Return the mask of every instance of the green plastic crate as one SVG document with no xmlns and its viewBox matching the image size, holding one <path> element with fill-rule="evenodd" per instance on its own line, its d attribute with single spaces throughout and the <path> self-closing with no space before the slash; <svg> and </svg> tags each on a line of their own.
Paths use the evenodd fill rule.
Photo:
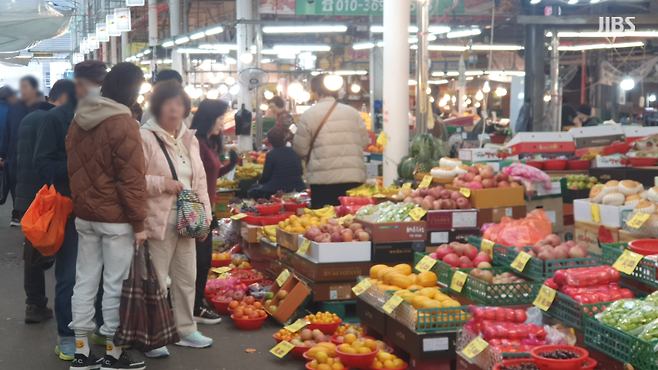
<svg viewBox="0 0 658 370">
<path fill-rule="evenodd" d="M 591 304 L 582 304 L 574 300 L 570 297 L 558 291 L 555 298 L 548 311 L 541 311 L 546 315 L 555 318 L 568 325 L 576 329 L 582 329 L 584 321 L 586 317 L 592 317 L 596 314 L 602 312 L 612 302 L 606 302 Z"/>
<path fill-rule="evenodd" d="M 464 306 L 440 308 L 428 308 L 416 309 L 409 303 L 404 301 L 393 311 L 392 315 L 399 321 L 404 321 L 410 327 L 415 326 L 414 330 L 418 332 L 430 332 L 455 331 L 462 328 L 472 316 L 468 310 L 469 306 Z M 394 295 L 395 291 L 386 291 L 386 301 Z M 411 323 L 405 321 L 412 319 L 413 312 L 415 309 L 415 322 Z M 449 289 L 438 289 L 448 295 Z"/>
<path fill-rule="evenodd" d="M 445 285 L 450 285 L 454 271 L 465 271 L 471 269 L 453 269 L 451 265 L 441 261 L 437 260 L 435 264 L 430 271 L 435 273 L 439 282 Z M 419 271 L 415 269 L 415 267 L 422 258 L 431 253 L 419 252 L 415 252 L 414 256 L 414 272 L 419 274 Z"/>
<path fill-rule="evenodd" d="M 488 306 L 502 306 L 532 304 L 539 292 L 539 290 L 543 283 L 538 281 L 528 281 L 521 283 L 495 284 L 490 284 L 480 279 L 469 276 L 460 294 L 473 301 Z M 481 269 L 490 271 L 494 274 L 499 274 L 505 272 L 518 273 L 510 267 L 493 267 Z M 472 269 L 463 269 L 462 271 L 469 274 Z M 452 281 L 453 271 L 450 275 L 450 281 Z"/>
<path fill-rule="evenodd" d="M 636 280 L 653 287 L 658 287 L 658 283 L 656 280 L 656 268 L 658 267 L 656 262 L 643 258 L 637 266 L 632 274 L 630 275 L 620 272 L 621 276 L 630 278 Z M 601 244 L 604 264 L 612 266 L 622 254 L 627 245 L 626 243 L 617 243 L 613 244 Z"/>
<path fill-rule="evenodd" d="M 600 259 L 593 255 L 592 256 L 583 258 L 557 259 L 553 260 L 543 261 L 537 258 L 531 258 L 526 265 L 523 271 L 519 273 L 534 280 L 542 280 L 553 277 L 555 272 L 559 270 L 574 268 L 597 266 L 601 265 Z M 510 266 L 519 253 L 515 248 L 494 244 L 494 265 Z M 527 252 L 532 247 L 523 247 Z"/>
<path fill-rule="evenodd" d="M 592 318 L 585 318 L 584 323 L 584 338 L 585 344 L 601 352 L 622 362 L 631 364 L 635 369 L 642 370 L 658 370 L 656 363 L 657 358 L 653 348 L 658 345 L 658 341 L 647 342 L 630 335 L 610 326 L 603 324 Z"/>
</svg>

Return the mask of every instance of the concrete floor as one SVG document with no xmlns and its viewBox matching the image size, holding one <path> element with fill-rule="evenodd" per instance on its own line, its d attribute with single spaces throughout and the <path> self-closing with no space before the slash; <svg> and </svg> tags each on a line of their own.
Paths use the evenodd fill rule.
<svg viewBox="0 0 658 370">
<path fill-rule="evenodd" d="M 23 287 L 22 233 L 19 227 L 10 228 L 11 199 L 0 208 L 0 370 L 62 370 L 69 369 L 70 363 L 61 360 L 53 353 L 56 342 L 56 323 L 54 319 L 40 324 L 28 325 L 24 324 L 25 298 Z M 170 370 L 178 369 L 185 370 L 207 369 L 220 370 L 275 369 L 304 369 L 304 363 L 294 360 L 290 355 L 280 360 L 268 352 L 276 344 L 271 335 L 282 327 L 272 319 L 268 319 L 263 327 L 256 331 L 239 331 L 227 315 L 220 324 L 212 326 L 200 325 L 199 328 L 202 333 L 214 339 L 214 344 L 208 349 L 193 349 L 170 346 L 169 350 L 171 354 L 169 358 L 157 360 L 146 359 L 147 369 Z M 47 292 L 51 308 L 54 301 L 54 276 L 52 268 L 47 275 Z M 104 351 L 103 347 L 93 345 L 96 352 Z M 141 354 L 130 350 L 135 358 L 142 358 Z M 250 348 L 257 350 L 250 354 L 244 351 Z"/>
</svg>

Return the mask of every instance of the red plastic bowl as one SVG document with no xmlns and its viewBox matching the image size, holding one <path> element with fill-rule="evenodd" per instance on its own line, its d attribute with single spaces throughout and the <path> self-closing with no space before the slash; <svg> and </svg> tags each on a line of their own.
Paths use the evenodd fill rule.
<svg viewBox="0 0 658 370">
<path fill-rule="evenodd" d="M 658 158 L 646 157 L 628 157 L 628 158 L 630 162 L 633 167 L 645 167 L 652 166 L 656 163 L 657 159 Z"/>
<path fill-rule="evenodd" d="M 586 358 L 582 366 L 582 369 L 585 370 L 593 370 L 598 364 L 598 362 L 594 359 L 590 357 Z"/>
<path fill-rule="evenodd" d="M 404 366 L 400 368 L 396 368 L 395 370 L 404 370 L 408 369 L 409 364 L 408 363 L 403 361 L 404 362 Z M 369 367 L 370 370 L 382 370 L 377 368 L 371 367 Z"/>
<path fill-rule="evenodd" d="M 570 170 L 586 170 L 588 169 L 590 165 L 590 161 L 588 160 L 569 160 L 567 164 L 567 169 Z"/>
<path fill-rule="evenodd" d="M 339 321 L 332 323 L 311 323 L 306 326 L 307 329 L 313 330 L 317 329 L 319 330 L 326 335 L 333 335 L 336 331 L 343 319 L 339 319 Z"/>
<path fill-rule="evenodd" d="M 330 341 L 338 346 L 338 345 L 343 344 L 342 342 L 338 342 L 336 339 L 336 338 L 341 335 L 333 335 L 330 337 Z M 358 337 L 357 335 L 357 339 L 362 338 L 370 339 L 374 340 L 376 339 L 369 336 L 364 336 Z"/>
<path fill-rule="evenodd" d="M 493 370 L 500 370 L 501 366 L 505 365 L 506 366 L 512 366 L 526 364 L 535 364 L 535 361 L 531 358 L 523 358 L 525 359 L 504 360 L 504 361 L 494 365 Z"/>
<path fill-rule="evenodd" d="M 273 205 L 268 205 L 270 206 L 264 205 L 258 205 L 254 206 L 259 210 L 260 215 L 267 216 L 276 214 L 280 212 L 281 208 L 281 204 L 277 204 Z"/>
<path fill-rule="evenodd" d="M 540 368 L 540 370 L 581 370 L 584 360 L 589 357 L 588 351 L 580 347 L 565 345 L 548 345 L 544 346 L 540 346 L 530 349 L 530 356 L 534 359 L 536 366 Z M 551 352 L 557 350 L 565 350 L 577 353 L 581 357 L 567 360 L 560 360 L 550 359 L 539 356 L 539 353 L 544 352 Z"/>
<path fill-rule="evenodd" d="M 211 262 L 211 266 L 215 268 L 218 267 L 222 267 L 227 266 L 231 264 L 232 259 L 228 259 L 224 260 L 212 260 Z"/>
<path fill-rule="evenodd" d="M 550 160 L 545 160 L 543 165 L 543 169 L 547 171 L 560 171 L 565 169 L 567 165 L 567 160 L 563 159 L 554 159 Z"/>
<path fill-rule="evenodd" d="M 604 151 L 605 155 L 609 155 L 619 153 L 623 154 L 627 153 L 630 149 L 630 143 L 626 142 L 627 143 L 620 143 L 614 144 L 604 147 Z"/>
<path fill-rule="evenodd" d="M 298 203 L 284 203 L 286 202 L 282 203 L 284 210 L 288 212 L 295 212 L 296 214 L 297 209 L 306 208 L 308 202 Z"/>
<path fill-rule="evenodd" d="M 291 355 L 296 359 L 301 361 L 305 361 L 304 354 L 306 352 L 310 350 L 314 346 L 295 346 L 290 352 Z"/>
<path fill-rule="evenodd" d="M 274 332 L 273 337 L 276 341 L 278 343 L 279 343 L 285 340 L 284 339 L 278 338 L 277 335 L 279 333 L 275 333 Z M 284 341 L 289 341 L 290 340 L 286 340 Z"/>
<path fill-rule="evenodd" d="M 541 170 L 543 168 L 544 162 L 542 161 L 526 161 L 526 165 L 528 165 L 536 168 Z"/>
<path fill-rule="evenodd" d="M 379 351 L 379 348 L 368 354 L 349 354 L 342 352 L 336 347 L 336 352 L 341 361 L 344 366 L 348 368 L 352 367 L 357 368 L 369 368 L 376 356 Z"/>
<path fill-rule="evenodd" d="M 263 324 L 268 315 L 254 319 L 236 319 L 232 314 L 231 317 L 234 321 L 237 327 L 242 330 L 256 330 L 262 327 Z"/>
<path fill-rule="evenodd" d="M 658 240 L 654 239 L 640 239 L 638 240 L 634 240 L 628 243 L 629 249 L 634 252 L 642 255 L 647 256 L 651 255 L 658 254 Z"/>
<path fill-rule="evenodd" d="M 217 296 L 211 300 L 215 308 L 218 312 L 218 313 L 228 315 L 229 313 L 229 305 L 231 301 L 226 302 L 217 300 L 218 296 Z"/>
</svg>

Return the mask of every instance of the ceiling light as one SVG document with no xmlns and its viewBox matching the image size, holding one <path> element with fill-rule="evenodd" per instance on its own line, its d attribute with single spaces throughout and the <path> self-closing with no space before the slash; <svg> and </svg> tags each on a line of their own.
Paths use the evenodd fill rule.
<svg viewBox="0 0 658 370">
<path fill-rule="evenodd" d="M 205 35 L 208 36 L 217 34 L 223 32 L 223 29 L 220 25 L 219 27 L 215 27 L 207 30 L 205 31 Z"/>
<path fill-rule="evenodd" d="M 480 108 L 481 107 L 481 103 L 480 102 L 476 102 L 475 105 L 476 108 Z"/>
<path fill-rule="evenodd" d="M 174 46 L 174 41 L 170 40 L 163 42 L 162 46 L 166 48 Z"/>
<path fill-rule="evenodd" d="M 362 70 L 337 70 L 332 72 L 332 74 L 341 76 L 358 75 L 366 75 L 368 71 Z M 323 72 L 318 71 L 314 71 L 310 73 L 312 74 L 310 75 L 316 76 L 322 73 Z"/>
<path fill-rule="evenodd" d="M 531 0 L 530 3 L 531 4 L 537 4 L 541 2 L 541 0 Z"/>
<path fill-rule="evenodd" d="M 145 99 L 143 95 L 139 95 L 137 99 L 137 101 L 140 105 L 141 104 L 143 103 Z"/>
<path fill-rule="evenodd" d="M 568 3 L 569 4 L 574 5 L 572 4 L 577 4 L 578 2 L 578 0 L 569 0 Z"/>
<path fill-rule="evenodd" d="M 151 63 L 151 60 L 144 60 L 139 63 L 142 65 L 147 65 Z"/>
<path fill-rule="evenodd" d="M 383 33 L 384 31 L 384 26 L 382 25 L 373 25 L 370 30 L 371 30 L 372 33 Z M 411 33 L 418 33 L 418 27 L 416 26 L 409 26 L 408 30 L 410 34 Z"/>
<path fill-rule="evenodd" d="M 304 88 L 302 84 L 299 81 L 295 80 L 289 84 L 288 89 L 288 95 L 294 99 L 298 101 L 301 97 L 302 92 L 303 94 Z"/>
<path fill-rule="evenodd" d="M 283 90 L 283 86 L 279 84 L 278 84 L 276 88 L 276 89 L 278 92 L 282 92 Z"/>
<path fill-rule="evenodd" d="M 484 96 L 483 92 L 482 90 L 478 90 L 478 91 L 475 96 L 476 100 L 480 101 L 483 100 Z"/>
<path fill-rule="evenodd" d="M 624 37 L 658 37 L 658 31 L 654 30 L 649 30 L 645 31 L 636 31 L 614 32 L 601 32 L 587 31 L 583 32 L 569 31 L 561 31 L 557 33 L 560 38 L 601 38 Z"/>
<path fill-rule="evenodd" d="M 590 0 L 590 3 L 593 4 L 597 3 L 601 0 Z"/>
<path fill-rule="evenodd" d="M 226 57 L 224 60 L 226 64 L 231 65 L 237 64 L 237 60 L 235 58 L 231 57 Z"/>
<path fill-rule="evenodd" d="M 172 63 L 172 59 L 164 59 L 163 62 L 165 64 L 170 64 Z"/>
<path fill-rule="evenodd" d="M 549 95 L 545 95 L 543 99 L 546 102 L 550 102 L 551 100 L 551 96 Z"/>
<path fill-rule="evenodd" d="M 150 83 L 146 83 L 146 82 L 141 85 L 141 86 L 139 94 L 144 94 L 150 91 L 152 87 Z"/>
<path fill-rule="evenodd" d="M 489 81 L 485 81 L 484 85 L 483 86 L 482 90 L 484 93 L 488 93 L 490 92 L 490 88 Z"/>
<path fill-rule="evenodd" d="M 343 77 L 339 75 L 334 73 L 335 74 L 330 74 L 326 76 L 325 75 L 324 82 L 325 87 L 331 91 L 337 91 L 343 86 L 344 82 Z"/>
<path fill-rule="evenodd" d="M 433 102 L 431 103 L 435 102 L 435 101 L 434 97 L 430 97 L 430 102 Z"/>
<path fill-rule="evenodd" d="M 362 42 L 358 43 L 354 43 L 352 46 L 352 49 L 355 50 L 363 50 L 370 49 L 374 48 L 374 43 L 372 42 Z"/>
<path fill-rule="evenodd" d="M 468 48 L 467 46 L 447 45 L 429 45 L 427 50 L 440 51 L 447 51 L 462 52 L 467 50 Z"/>
<path fill-rule="evenodd" d="M 439 34 L 446 33 L 450 32 L 451 28 L 447 26 L 430 26 L 428 29 L 429 32 L 435 34 Z"/>
<path fill-rule="evenodd" d="M 443 79 L 441 80 L 430 80 L 429 79 L 428 84 L 432 85 L 432 84 L 436 85 L 441 84 L 446 84 L 450 81 Z"/>
<path fill-rule="evenodd" d="M 653 94 L 649 96 L 648 99 L 649 102 L 655 102 L 657 98 L 655 94 Z"/>
<path fill-rule="evenodd" d="M 525 71 L 486 71 L 483 73 L 490 75 L 501 75 L 506 76 L 504 75 L 511 76 L 525 76 Z"/>
<path fill-rule="evenodd" d="M 147 55 L 151 53 L 151 50 L 149 49 L 145 49 L 143 52 L 144 55 Z"/>
<path fill-rule="evenodd" d="M 310 100 L 311 98 L 311 94 L 307 91 L 303 91 L 301 97 L 300 101 L 302 102 L 306 102 Z"/>
<path fill-rule="evenodd" d="M 470 105 L 472 102 L 472 100 L 470 99 L 468 99 L 465 101 L 466 105 Z"/>
<path fill-rule="evenodd" d="M 214 44 L 207 43 L 203 43 L 205 44 L 200 44 L 199 47 L 201 49 L 216 49 L 233 50 L 237 50 L 237 44 L 219 43 L 212 43 Z"/>
<path fill-rule="evenodd" d="M 141 51 L 139 54 L 138 52 L 135 56 L 138 58 L 140 58 L 144 56 L 144 55 Z"/>
<path fill-rule="evenodd" d="M 260 106 L 260 110 L 264 111 L 268 109 L 268 105 L 266 104 L 261 104 Z"/>
<path fill-rule="evenodd" d="M 192 40 L 196 40 L 205 37 L 205 33 L 203 32 L 199 32 L 191 35 L 190 38 Z"/>
<path fill-rule="evenodd" d="M 215 89 L 210 89 L 206 94 L 206 98 L 211 99 L 218 99 L 220 92 L 219 94 L 219 90 Z"/>
<path fill-rule="evenodd" d="M 267 90 L 263 92 L 265 99 L 269 100 L 273 98 L 274 97 L 274 93 L 268 90 Z"/>
<path fill-rule="evenodd" d="M 439 107 L 444 107 L 447 103 L 447 101 L 446 100 L 442 100 L 440 101 L 439 102 Z"/>
<path fill-rule="evenodd" d="M 235 84 L 235 78 L 231 76 L 227 76 L 229 77 L 226 77 L 224 82 L 228 85 L 231 86 Z"/>
<path fill-rule="evenodd" d="M 636 42 L 621 43 L 599 44 L 585 44 L 574 46 L 568 46 L 566 45 L 557 47 L 559 51 L 578 51 L 591 50 L 606 49 L 621 48 L 640 47 L 644 46 L 644 43 L 640 41 Z"/>
<path fill-rule="evenodd" d="M 175 40 L 175 44 L 178 45 L 185 43 L 187 43 L 190 39 L 188 37 L 184 36 L 184 37 L 179 38 Z"/>
<path fill-rule="evenodd" d="M 221 80 L 218 75 L 214 75 L 208 79 L 211 84 L 217 84 L 221 82 Z"/>
<path fill-rule="evenodd" d="M 631 90 L 635 87 L 635 83 L 633 79 L 629 77 L 627 77 L 621 81 L 619 86 L 624 90 L 627 91 Z"/>
<path fill-rule="evenodd" d="M 416 86 L 418 82 L 415 80 L 409 80 L 408 83 L 409 86 Z"/>
<path fill-rule="evenodd" d="M 232 95 L 237 95 L 240 91 L 240 86 L 239 84 L 235 84 L 229 88 L 229 93 Z"/>
<path fill-rule="evenodd" d="M 303 51 L 318 52 L 323 52 L 330 51 L 331 47 L 327 45 L 275 45 L 272 50 L 279 52 L 279 53 L 284 52 L 293 52 L 298 53 Z"/>
<path fill-rule="evenodd" d="M 472 45 L 470 50 L 491 51 L 491 50 L 498 51 L 512 51 L 523 50 L 524 48 L 523 46 L 519 45 Z"/>
<path fill-rule="evenodd" d="M 194 86 L 192 85 L 187 85 L 184 89 L 184 90 L 187 94 L 191 96 L 193 94 L 194 90 Z"/>
<path fill-rule="evenodd" d="M 503 97 L 507 95 L 508 90 L 502 87 L 498 87 L 495 91 L 495 95 L 499 97 Z"/>
<path fill-rule="evenodd" d="M 218 88 L 219 91 L 221 95 L 223 95 L 227 93 L 229 89 L 229 87 L 225 84 L 221 84 Z"/>
<path fill-rule="evenodd" d="M 272 61 L 272 60 L 268 58 L 265 58 L 261 60 L 261 63 L 265 64 L 273 62 Z"/>
<path fill-rule="evenodd" d="M 348 26 L 340 25 L 318 25 L 314 26 L 269 26 L 263 27 L 263 33 L 321 33 L 342 32 L 346 32 Z"/>
<path fill-rule="evenodd" d="M 251 64 L 253 61 L 254 57 L 252 53 L 248 52 L 245 52 L 240 55 L 240 61 L 244 64 Z"/>
<path fill-rule="evenodd" d="M 277 57 L 279 59 L 291 59 L 293 60 L 297 58 L 297 55 L 293 53 L 281 53 L 283 54 L 278 54 Z"/>
<path fill-rule="evenodd" d="M 447 37 L 450 38 L 455 38 L 471 36 L 475 36 L 481 34 L 481 30 L 479 29 L 469 29 L 467 30 L 462 30 L 452 31 L 448 33 L 447 32 Z"/>
<path fill-rule="evenodd" d="M 351 91 L 356 94 L 357 92 L 358 94 L 361 90 L 361 86 L 359 84 L 355 83 L 351 85 Z"/>
<path fill-rule="evenodd" d="M 456 103 L 456 96 L 452 96 L 451 100 L 453 104 Z"/>
</svg>

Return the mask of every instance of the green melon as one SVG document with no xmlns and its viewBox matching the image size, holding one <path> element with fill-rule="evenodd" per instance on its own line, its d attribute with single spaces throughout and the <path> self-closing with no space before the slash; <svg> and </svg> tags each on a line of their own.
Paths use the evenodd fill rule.
<svg viewBox="0 0 658 370">
<path fill-rule="evenodd" d="M 401 178 L 408 179 L 413 179 L 416 170 L 417 160 L 416 158 L 406 156 L 402 158 L 402 159 L 398 166 L 398 174 Z"/>
<path fill-rule="evenodd" d="M 412 140 L 411 151 L 411 156 L 416 157 L 422 162 L 427 162 L 431 160 L 434 154 L 434 139 L 433 135 L 429 134 L 419 134 Z"/>
</svg>

